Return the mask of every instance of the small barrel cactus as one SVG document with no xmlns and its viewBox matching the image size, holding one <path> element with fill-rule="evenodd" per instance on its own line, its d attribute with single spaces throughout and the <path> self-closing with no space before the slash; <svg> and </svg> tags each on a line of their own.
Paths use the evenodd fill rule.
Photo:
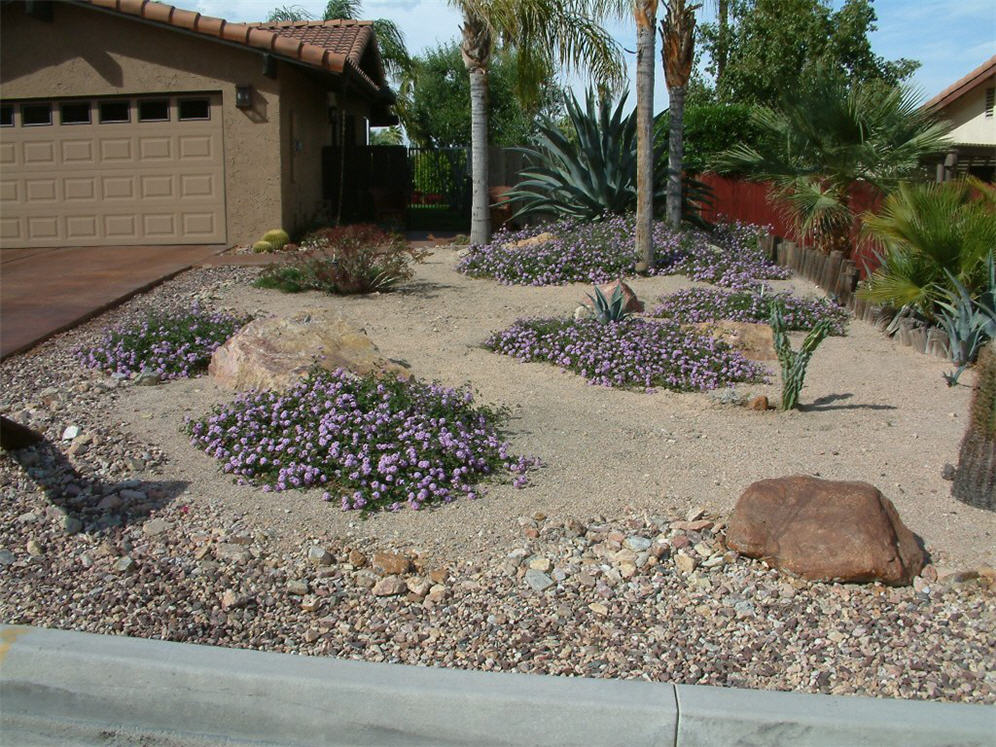
<svg viewBox="0 0 996 747">
<path fill-rule="evenodd" d="M 995 343 L 990 343 L 980 352 L 976 366 L 976 383 L 973 395 L 968 426 L 960 447 L 959 460 L 952 487 L 952 495 L 961 502 L 991 511 L 996 510 L 996 354 Z"/>
<path fill-rule="evenodd" d="M 264 240 L 260 240 L 253 244 L 252 248 L 255 253 L 270 253 L 274 251 L 274 246 L 269 242 Z"/>
<path fill-rule="evenodd" d="M 270 243 L 275 251 L 281 250 L 290 240 L 288 233 L 281 229 L 275 229 L 266 232 L 263 236 L 262 240 Z"/>
</svg>

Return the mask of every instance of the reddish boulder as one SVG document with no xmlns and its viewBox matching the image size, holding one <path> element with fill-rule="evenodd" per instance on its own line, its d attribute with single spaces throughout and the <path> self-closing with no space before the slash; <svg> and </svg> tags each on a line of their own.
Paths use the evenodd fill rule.
<svg viewBox="0 0 996 747">
<path fill-rule="evenodd" d="M 861 482 L 839 482 L 798 475 L 755 482 L 742 494 L 728 523 L 726 544 L 729 548 L 751 557 L 762 558 L 771 565 L 812 581 L 881 582 L 891 585 L 909 585 L 925 565 L 925 556 L 914 535 L 901 521 L 893 504 L 872 485 Z"/>
<path fill-rule="evenodd" d="M 639 313 L 644 311 L 645 307 L 644 303 L 638 299 L 637 295 L 630 286 L 621 280 L 617 280 L 607 284 L 596 286 L 610 303 L 617 286 L 621 287 L 624 300 L 624 310 L 631 313 Z M 591 308 L 594 305 L 590 298 L 586 296 L 583 303 Z"/>
</svg>

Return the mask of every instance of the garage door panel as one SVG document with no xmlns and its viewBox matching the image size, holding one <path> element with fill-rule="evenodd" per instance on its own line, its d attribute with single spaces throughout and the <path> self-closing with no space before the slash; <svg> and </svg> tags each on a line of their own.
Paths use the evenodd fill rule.
<svg viewBox="0 0 996 747">
<path fill-rule="evenodd" d="M 73 166 L 92 165 L 96 164 L 95 151 L 93 140 L 88 139 L 75 139 L 61 142 L 61 156 L 63 164 Z"/>
<path fill-rule="evenodd" d="M 226 241 L 224 187 L 223 143 L 220 95 L 203 94 L 211 100 L 211 120 L 178 120 L 174 97 L 171 121 L 141 122 L 134 119 L 130 124 L 91 123 L 5 128 L 0 132 L 0 166 L 4 167 L 0 184 L 0 243 L 6 247 L 199 243 L 222 243 Z"/>
<path fill-rule="evenodd" d="M 135 177 L 128 175 L 123 175 L 119 176 L 105 176 L 101 178 L 102 195 L 105 200 L 133 200 L 136 198 Z"/>
</svg>

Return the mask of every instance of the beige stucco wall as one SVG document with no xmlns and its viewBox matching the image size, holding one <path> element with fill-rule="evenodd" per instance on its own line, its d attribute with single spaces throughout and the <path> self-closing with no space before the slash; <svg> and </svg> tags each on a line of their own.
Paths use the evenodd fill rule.
<svg viewBox="0 0 996 747">
<path fill-rule="evenodd" d="M 223 101 L 227 242 L 231 245 L 252 243 L 268 229 L 281 226 L 291 231 L 311 218 L 321 198 L 320 148 L 329 142 L 326 95 L 320 84 L 298 68 L 279 62 L 276 80 L 263 76 L 261 54 L 94 10 L 55 3 L 53 23 L 45 22 L 25 15 L 21 4 L 3 5 L 3 43 L 0 47 L 0 95 L 6 99 L 213 91 L 221 92 Z M 244 111 L 234 106 L 236 84 L 251 84 L 254 91 L 253 109 Z M 291 114 L 293 110 L 298 150 L 292 155 Z"/>
<path fill-rule="evenodd" d="M 996 146 L 996 116 L 985 117 L 985 99 L 986 89 L 996 86 L 996 75 L 986 82 L 941 111 L 941 116 L 955 126 L 950 135 L 954 143 L 987 144 Z"/>
</svg>

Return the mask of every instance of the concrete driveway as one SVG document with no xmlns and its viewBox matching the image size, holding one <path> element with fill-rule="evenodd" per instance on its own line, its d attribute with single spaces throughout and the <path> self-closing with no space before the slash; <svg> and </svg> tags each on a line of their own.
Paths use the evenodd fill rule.
<svg viewBox="0 0 996 747">
<path fill-rule="evenodd" d="M 202 263 L 225 250 L 223 245 L 182 245 L 178 246 L 136 246 L 24 249 L 5 249 L 0 252 L 0 359 L 27 350 L 43 340 L 98 314 L 194 265 Z"/>
</svg>

